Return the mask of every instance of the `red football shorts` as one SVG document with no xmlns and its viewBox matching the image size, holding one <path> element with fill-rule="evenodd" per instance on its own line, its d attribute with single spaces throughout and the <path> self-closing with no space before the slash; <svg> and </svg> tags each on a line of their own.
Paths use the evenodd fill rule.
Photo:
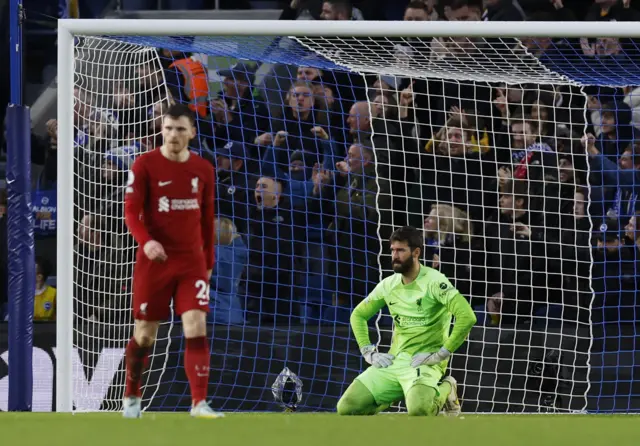
<svg viewBox="0 0 640 446">
<path fill-rule="evenodd" d="M 157 321 L 169 320 L 171 313 L 171 301 L 173 300 L 175 314 L 180 315 L 190 310 L 209 311 L 209 279 L 206 268 L 204 258 L 196 258 L 192 256 L 182 257 L 170 254 L 164 263 L 152 262 L 142 254 L 137 257 L 133 277 L 133 315 L 136 320 Z"/>
</svg>

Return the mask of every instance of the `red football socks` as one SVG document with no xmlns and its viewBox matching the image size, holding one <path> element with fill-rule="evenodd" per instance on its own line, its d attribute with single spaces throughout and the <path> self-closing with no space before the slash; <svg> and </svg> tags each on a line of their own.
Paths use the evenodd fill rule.
<svg viewBox="0 0 640 446">
<path fill-rule="evenodd" d="M 141 382 L 142 374 L 148 365 L 149 356 L 148 356 L 150 348 L 148 347 L 140 347 L 134 338 L 132 337 L 127 345 L 125 354 L 126 368 L 126 384 L 125 397 L 141 397 Z"/>
<path fill-rule="evenodd" d="M 197 337 L 195 338 L 186 339 L 185 364 L 185 371 L 189 381 L 192 397 L 192 402 L 193 406 L 206 399 L 208 387 L 210 360 L 209 344 L 206 337 Z"/>
</svg>

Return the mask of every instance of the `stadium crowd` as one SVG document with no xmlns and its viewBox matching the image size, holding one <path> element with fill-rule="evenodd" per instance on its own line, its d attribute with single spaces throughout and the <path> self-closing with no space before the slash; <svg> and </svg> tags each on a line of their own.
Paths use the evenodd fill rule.
<svg viewBox="0 0 640 446">
<path fill-rule="evenodd" d="M 364 75 L 307 66 L 273 65 L 267 68 L 254 61 L 242 61 L 218 72 L 223 89 L 210 92 L 205 67 L 193 53 L 160 49 L 136 68 L 135 81 L 115 82 L 109 105 L 79 76 L 75 93 L 75 214 L 77 243 L 75 253 L 76 310 L 79 318 L 109 323 L 128 320 L 134 243 L 124 225 L 122 205 L 128 170 L 138 154 L 161 145 L 162 114 L 171 101 L 190 102 L 197 117 L 198 135 L 191 148 L 216 166 L 217 245 L 215 270 L 211 280 L 211 320 L 218 323 L 279 324 L 347 322 L 350 311 L 390 269 L 386 240 L 394 228 L 407 224 L 425 227 L 425 263 L 442 271 L 469 300 L 484 324 L 528 324 L 563 320 L 587 322 L 591 306 L 594 321 L 637 321 L 636 274 L 640 238 L 636 232 L 636 184 L 640 184 L 640 147 L 633 137 L 640 127 L 638 89 L 534 84 L 508 85 L 488 82 Z M 549 69 L 565 72 L 567 61 L 600 74 L 634 56 L 633 43 L 616 39 L 532 39 L 496 41 L 464 38 L 384 42 L 400 57 L 421 50 L 420 59 L 439 67 L 464 59 L 470 66 L 484 64 L 503 47 L 525 59 L 535 57 Z M 405 20 L 635 20 L 639 14 L 628 1 L 594 0 L 587 11 L 569 7 L 569 1 L 464 0 L 411 0 L 402 14 Z M 48 123 L 49 140 L 44 143 L 44 169 L 38 183 L 42 189 L 56 189 L 57 121 Z M 323 1 L 319 18 L 329 20 L 362 20 L 366 15 L 347 0 Z M 297 19 L 304 5 L 294 0 L 284 8 L 281 19 Z M 43 292 L 50 266 L 40 258 L 38 292 Z"/>
</svg>

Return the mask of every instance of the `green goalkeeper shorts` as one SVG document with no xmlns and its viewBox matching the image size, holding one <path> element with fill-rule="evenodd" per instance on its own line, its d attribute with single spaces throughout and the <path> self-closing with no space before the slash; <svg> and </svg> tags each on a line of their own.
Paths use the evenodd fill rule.
<svg viewBox="0 0 640 446">
<path fill-rule="evenodd" d="M 443 367 L 440 365 L 429 366 L 425 365 L 415 368 L 410 365 L 412 358 L 408 353 L 400 353 L 393 361 L 392 365 L 386 368 L 376 368 L 371 366 L 357 377 L 356 379 L 366 386 L 374 397 L 377 404 L 389 404 L 403 400 L 408 391 L 415 385 L 423 385 L 431 387 L 438 391 L 438 385 L 444 373 Z"/>
</svg>

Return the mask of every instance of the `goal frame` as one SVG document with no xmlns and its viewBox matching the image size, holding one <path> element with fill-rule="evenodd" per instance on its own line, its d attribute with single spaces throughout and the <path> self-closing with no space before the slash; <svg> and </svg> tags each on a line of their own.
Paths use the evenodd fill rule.
<svg viewBox="0 0 640 446">
<path fill-rule="evenodd" d="M 58 134 L 57 247 L 57 286 L 58 292 L 57 313 L 56 370 L 56 412 L 72 412 L 73 408 L 73 249 L 64 249 L 73 246 L 74 234 L 73 201 L 68 199 L 74 193 L 73 133 L 74 99 L 74 38 L 82 35 L 107 37 L 121 35 L 171 36 L 292 36 L 323 37 L 388 37 L 392 38 L 407 37 L 433 38 L 444 37 L 518 38 L 531 37 L 563 37 L 567 38 L 600 37 L 640 38 L 640 22 L 440 22 L 332 21 L 178 20 L 118 19 L 60 19 L 58 23 L 58 62 L 57 81 L 58 95 L 57 114 L 59 118 Z"/>
</svg>

